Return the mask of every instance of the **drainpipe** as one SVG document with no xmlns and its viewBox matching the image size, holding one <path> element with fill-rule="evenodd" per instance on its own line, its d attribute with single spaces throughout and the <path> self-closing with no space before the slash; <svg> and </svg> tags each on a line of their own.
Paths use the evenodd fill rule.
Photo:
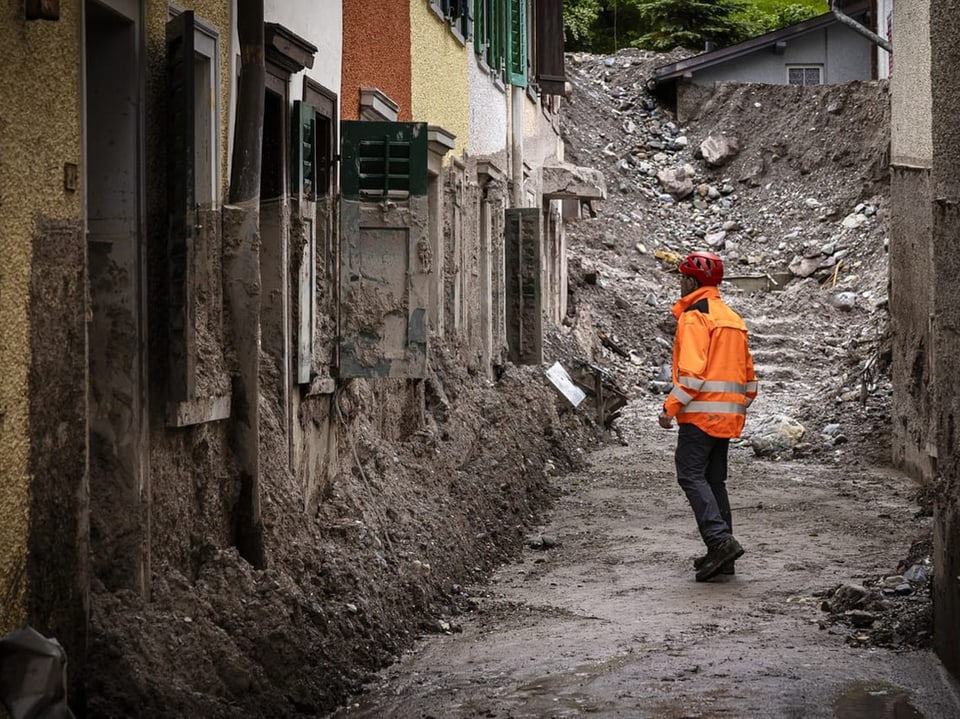
<svg viewBox="0 0 960 719">
<path fill-rule="evenodd" d="M 836 5 L 836 0 L 830 0 L 829 5 L 830 9 L 838 21 L 846 25 L 886 51 L 892 54 L 892 46 L 889 41 L 873 32 L 852 18 L 842 12 Z"/>
<path fill-rule="evenodd" d="M 237 0 L 236 20 L 241 59 L 228 206 L 224 206 L 223 269 L 224 293 L 230 319 L 231 340 L 236 356 L 235 374 L 232 378 L 232 401 L 231 446 L 239 466 L 239 485 L 232 520 L 233 540 L 241 556 L 259 570 L 265 567 L 260 495 L 259 380 L 260 317 L 260 214 L 259 209 L 264 109 L 265 63 L 264 0 Z"/>
<path fill-rule="evenodd" d="M 524 165 L 523 154 L 523 140 L 524 130 L 523 121 L 524 99 L 525 91 L 523 87 L 511 86 L 511 135 L 512 175 L 513 189 L 512 206 L 518 208 L 523 206 L 523 169 Z"/>
</svg>

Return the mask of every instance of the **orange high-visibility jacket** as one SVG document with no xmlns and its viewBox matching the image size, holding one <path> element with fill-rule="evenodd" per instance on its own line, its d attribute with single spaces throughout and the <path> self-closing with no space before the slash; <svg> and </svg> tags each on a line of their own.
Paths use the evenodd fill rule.
<svg viewBox="0 0 960 719">
<path fill-rule="evenodd" d="M 664 404 L 664 411 L 680 423 L 692 423 L 711 436 L 722 438 L 740 437 L 744 424 L 746 409 L 757 395 L 758 386 L 752 357 L 748 347 L 747 328 L 742 318 L 722 301 L 717 286 L 703 286 L 681 298 L 672 308 L 677 324 L 673 352 L 672 375 L 673 388 Z"/>
</svg>

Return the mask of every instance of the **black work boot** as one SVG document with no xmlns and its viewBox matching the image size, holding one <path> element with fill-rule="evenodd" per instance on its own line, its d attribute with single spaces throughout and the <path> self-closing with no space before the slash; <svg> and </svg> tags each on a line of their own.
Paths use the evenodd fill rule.
<svg viewBox="0 0 960 719">
<path fill-rule="evenodd" d="M 732 537 L 709 549 L 696 573 L 696 581 L 706 581 L 720 573 L 724 565 L 737 559 L 744 553 L 743 548 L 735 538 Z"/>
<path fill-rule="evenodd" d="M 735 561 L 732 560 L 725 563 L 721 568 L 719 573 L 725 575 L 736 575 L 735 565 Z M 693 562 L 694 569 L 700 569 L 706 559 L 706 555 L 694 559 Z"/>
</svg>

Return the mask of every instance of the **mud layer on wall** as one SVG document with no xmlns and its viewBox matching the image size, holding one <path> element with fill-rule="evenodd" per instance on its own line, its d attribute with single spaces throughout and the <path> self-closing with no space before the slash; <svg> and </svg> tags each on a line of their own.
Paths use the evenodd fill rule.
<svg viewBox="0 0 960 719">
<path fill-rule="evenodd" d="M 86 338 L 87 308 L 84 271 L 85 261 L 81 221 L 39 218 L 34 233 L 29 312 L 31 359 L 29 378 L 30 432 L 30 515 L 27 611 L 29 623 L 44 635 L 55 636 L 66 649 L 72 672 L 81 668 L 85 642 L 88 575 L 88 518 L 86 382 L 87 375 Z"/>
</svg>

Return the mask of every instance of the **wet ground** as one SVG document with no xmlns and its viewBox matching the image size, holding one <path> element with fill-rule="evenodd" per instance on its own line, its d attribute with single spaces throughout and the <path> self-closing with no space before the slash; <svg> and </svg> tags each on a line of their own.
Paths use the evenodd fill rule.
<svg viewBox="0 0 960 719">
<path fill-rule="evenodd" d="M 591 453 L 582 472 L 555 478 L 564 493 L 519 563 L 502 567 L 489 585 L 464 588 L 475 609 L 458 617 L 448 634 L 423 639 L 359 698 L 334 715 L 337 719 L 490 717 L 500 719 L 558 717 L 743 718 L 946 719 L 960 716 L 960 690 L 929 649 L 880 648 L 870 640 L 870 628 L 839 621 L 821 607 L 839 585 L 877 585 L 878 580 L 895 574 L 918 537 L 929 536 L 931 518 L 918 510 L 914 482 L 898 472 L 868 460 L 881 455 L 867 418 L 854 409 L 824 411 L 842 416 L 852 441 L 804 459 L 776 460 L 757 457 L 746 442 L 731 446 L 729 484 L 736 536 L 746 549 L 734 576 L 697 584 L 691 561 L 704 550 L 688 505 L 675 480 L 673 461 L 676 431 L 659 429 L 655 418 L 662 398 L 638 395 L 617 421 L 622 442 Z M 738 297 L 750 316 L 762 393 L 750 410 L 754 418 L 792 409 L 799 400 L 806 401 L 825 365 L 808 354 L 834 327 L 783 312 L 766 317 L 750 307 L 751 297 Z M 810 427 L 806 439 L 817 444 L 817 429 Z M 893 621 L 893 631 L 917 631 Z M 796 353 L 784 356 L 785 336 Z"/>
<path fill-rule="evenodd" d="M 478 611 L 462 618 L 461 632 L 426 640 L 392 667 L 366 697 L 334 716 L 345 717 L 839 717 L 846 719 L 945 718 L 960 716 L 960 694 L 932 653 L 850 646 L 849 632 L 823 626 L 820 593 L 842 583 L 890 573 L 900 547 L 908 545 L 916 521 L 906 478 L 885 469 L 849 475 L 840 468 L 756 460 L 745 447 L 731 451 L 736 533 L 746 549 L 735 576 L 700 584 L 694 581 L 691 560 L 702 551 L 689 510 L 672 476 L 672 433 L 650 429 L 635 446 L 604 449 L 591 456 L 591 470 L 561 480 L 568 490 L 542 534 L 550 548 L 528 550 L 521 564 L 504 567 L 478 598 Z"/>
</svg>

